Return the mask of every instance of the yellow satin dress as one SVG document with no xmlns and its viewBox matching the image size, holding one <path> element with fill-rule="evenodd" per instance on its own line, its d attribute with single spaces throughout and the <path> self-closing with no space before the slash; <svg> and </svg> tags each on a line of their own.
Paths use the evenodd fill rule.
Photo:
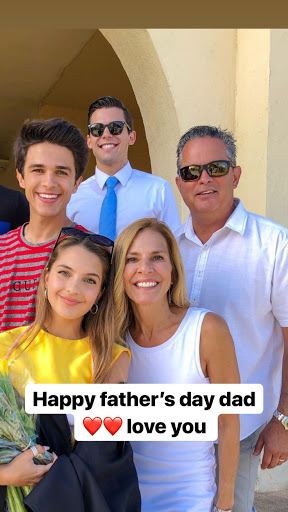
<svg viewBox="0 0 288 512">
<path fill-rule="evenodd" d="M 51 334 L 41 329 L 38 334 L 30 344 L 24 343 L 12 353 L 11 358 L 7 360 L 2 359 L 20 334 L 28 327 L 24 326 L 0 333 L 0 370 L 3 373 L 8 373 L 13 385 L 22 396 L 24 396 L 26 384 L 30 382 L 40 384 L 53 384 L 92 383 L 92 361 L 89 342 L 87 337 L 75 340 L 65 339 Z M 113 358 L 112 365 L 124 351 L 130 355 L 129 349 L 114 343 L 112 352 Z"/>
</svg>

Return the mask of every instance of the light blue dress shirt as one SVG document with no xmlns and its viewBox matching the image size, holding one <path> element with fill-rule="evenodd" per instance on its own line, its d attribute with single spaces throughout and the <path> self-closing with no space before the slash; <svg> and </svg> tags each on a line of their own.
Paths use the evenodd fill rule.
<svg viewBox="0 0 288 512">
<path fill-rule="evenodd" d="M 117 211 L 116 236 L 127 226 L 136 220 L 146 217 L 152 217 L 164 222 L 173 230 L 177 229 L 180 225 L 179 215 L 174 195 L 170 183 L 161 177 L 132 168 L 129 162 L 114 175 L 119 181 L 115 188 L 117 196 Z M 99 232 L 99 220 L 101 208 L 106 192 L 105 182 L 110 176 L 96 167 L 95 174 L 83 182 L 72 196 L 67 208 L 67 214 L 70 219 L 83 226 L 87 229 L 97 233 Z"/>
</svg>

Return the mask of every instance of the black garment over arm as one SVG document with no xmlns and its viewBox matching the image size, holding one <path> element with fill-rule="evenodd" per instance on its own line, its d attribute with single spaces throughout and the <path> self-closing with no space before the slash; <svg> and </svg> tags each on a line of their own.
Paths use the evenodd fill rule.
<svg viewBox="0 0 288 512">
<path fill-rule="evenodd" d="M 47 445 L 58 455 L 58 459 L 47 474 L 24 500 L 27 509 L 36 512 L 62 512 L 66 510 L 73 512 L 141 512 L 141 501 L 137 475 L 133 461 L 132 449 L 129 442 L 112 441 L 106 441 L 77 442 L 72 450 L 70 431 L 66 415 L 38 415 L 38 431 L 39 435 L 38 442 L 43 445 Z"/>
</svg>

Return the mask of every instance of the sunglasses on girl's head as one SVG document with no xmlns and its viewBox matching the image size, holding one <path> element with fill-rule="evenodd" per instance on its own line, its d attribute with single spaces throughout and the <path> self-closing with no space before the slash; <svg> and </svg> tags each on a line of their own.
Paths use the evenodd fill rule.
<svg viewBox="0 0 288 512">
<path fill-rule="evenodd" d="M 178 172 L 179 175 L 183 181 L 194 181 L 198 180 L 201 176 L 203 171 L 205 170 L 211 178 L 224 176 L 228 174 L 229 170 L 232 165 L 230 161 L 222 160 L 218 161 L 213 161 L 204 165 L 200 165 L 192 164 L 181 168 Z"/>
<path fill-rule="evenodd" d="M 125 125 L 129 131 L 127 132 L 131 132 L 131 129 L 129 125 L 124 121 L 113 121 L 107 124 L 99 123 L 90 124 L 88 125 L 88 129 L 89 133 L 95 137 L 99 137 L 103 135 L 105 128 L 107 127 L 111 135 L 117 135 L 121 134 L 124 128 Z"/>
<path fill-rule="evenodd" d="M 72 227 L 63 227 L 60 232 L 57 239 L 54 247 L 56 247 L 57 243 L 61 240 L 69 236 L 79 238 L 87 238 L 96 244 L 102 247 L 107 250 L 111 255 L 113 250 L 114 242 L 108 238 L 104 236 L 87 231 L 83 231 L 79 229 Z"/>
</svg>

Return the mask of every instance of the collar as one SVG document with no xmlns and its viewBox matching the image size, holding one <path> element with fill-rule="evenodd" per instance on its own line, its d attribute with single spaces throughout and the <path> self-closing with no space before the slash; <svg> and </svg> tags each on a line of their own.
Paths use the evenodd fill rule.
<svg viewBox="0 0 288 512">
<path fill-rule="evenodd" d="M 46 241 L 40 242 L 36 242 L 34 243 L 27 240 L 25 235 L 26 227 L 28 226 L 29 222 L 25 222 L 20 228 L 19 234 L 20 238 L 27 246 L 32 247 L 38 247 L 43 246 L 49 244 L 51 244 L 51 242 L 55 242 L 59 233 L 60 229 L 59 230 L 53 237 Z M 69 224 L 72 226 L 74 223 Z"/>
<path fill-rule="evenodd" d="M 244 207 L 240 199 L 235 198 L 234 202 L 235 206 L 235 208 L 231 215 L 228 219 L 225 224 L 225 228 L 226 227 L 234 231 L 239 233 L 242 237 L 244 234 L 246 225 L 248 218 L 248 213 L 246 209 Z"/>
<path fill-rule="evenodd" d="M 132 168 L 129 161 L 115 174 L 113 175 L 118 179 L 122 186 L 125 186 L 130 178 L 132 173 Z M 101 170 L 97 167 L 96 166 L 95 175 L 96 181 L 100 188 L 103 190 L 104 187 L 107 180 L 107 179 L 111 176 Z"/>
<path fill-rule="evenodd" d="M 235 198 L 234 202 L 235 208 L 223 227 L 220 229 L 227 228 L 238 233 L 242 236 L 244 235 L 246 225 L 248 217 L 248 212 L 244 207 L 240 199 Z M 183 236 L 192 241 L 199 241 L 199 240 L 194 231 L 193 227 L 191 213 L 183 225 L 179 227 L 175 234 L 176 237 L 181 237 Z"/>
</svg>

